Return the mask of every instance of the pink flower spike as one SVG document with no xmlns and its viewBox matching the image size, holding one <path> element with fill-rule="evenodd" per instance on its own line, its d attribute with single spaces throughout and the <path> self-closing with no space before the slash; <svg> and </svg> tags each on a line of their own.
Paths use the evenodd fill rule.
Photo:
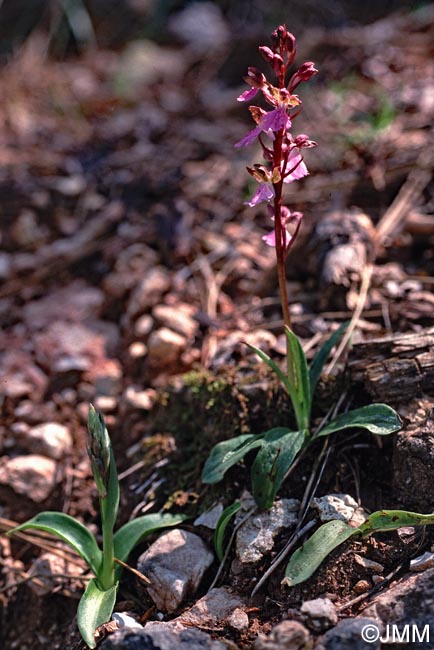
<svg viewBox="0 0 434 650">
<path fill-rule="evenodd" d="M 259 89 L 255 88 L 249 88 L 251 89 L 245 91 L 240 95 L 238 96 L 237 101 L 244 102 L 245 102 L 249 101 L 255 97 Z"/>
<path fill-rule="evenodd" d="M 302 178 L 309 175 L 308 169 L 303 161 L 298 149 L 296 148 L 291 151 L 289 156 L 287 166 L 288 170 L 293 169 L 293 171 L 288 175 L 284 177 L 284 183 L 289 183 Z"/>
<path fill-rule="evenodd" d="M 257 190 L 250 201 L 243 204 L 253 207 L 258 204 L 262 202 L 268 202 L 274 198 L 274 191 L 272 187 L 271 183 L 262 183 Z"/>
</svg>

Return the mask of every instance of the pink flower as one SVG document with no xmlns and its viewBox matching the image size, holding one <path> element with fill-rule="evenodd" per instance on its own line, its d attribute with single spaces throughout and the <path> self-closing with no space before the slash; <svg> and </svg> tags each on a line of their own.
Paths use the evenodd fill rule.
<svg viewBox="0 0 434 650">
<path fill-rule="evenodd" d="M 296 236 L 303 214 L 300 212 L 291 212 L 284 205 L 281 210 L 281 217 L 282 231 L 283 245 L 286 252 L 288 252 Z M 266 234 L 262 238 L 266 245 L 274 247 L 276 246 L 276 239 L 275 228 L 270 233 Z M 287 226 L 290 221 L 294 224 L 295 228 L 292 235 L 288 230 Z M 274 220 L 274 217 L 270 217 Z"/>
<path fill-rule="evenodd" d="M 274 133 L 282 129 L 282 128 L 289 129 L 291 126 L 291 120 L 287 114 L 285 106 L 280 106 L 277 108 L 264 114 L 259 121 L 256 127 L 252 130 L 241 140 L 234 145 L 234 146 L 238 148 L 249 145 L 263 132 L 273 140 L 275 139 Z"/>
<path fill-rule="evenodd" d="M 292 170 L 289 174 L 284 176 L 283 183 L 289 183 L 302 178 L 310 174 L 309 173 L 300 153 L 298 148 L 293 148 L 289 155 L 287 164 L 286 168 L 288 171 Z"/>
<path fill-rule="evenodd" d="M 245 205 L 252 207 L 262 202 L 268 202 L 274 198 L 274 191 L 271 183 L 261 183 L 253 196 L 249 202 L 245 202 Z"/>
</svg>

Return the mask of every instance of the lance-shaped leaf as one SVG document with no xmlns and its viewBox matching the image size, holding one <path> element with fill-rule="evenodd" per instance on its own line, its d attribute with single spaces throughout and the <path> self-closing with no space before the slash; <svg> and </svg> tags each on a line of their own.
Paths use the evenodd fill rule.
<svg viewBox="0 0 434 650">
<path fill-rule="evenodd" d="M 224 554 L 224 538 L 225 534 L 228 524 L 234 515 L 238 512 L 242 505 L 241 501 L 237 501 L 229 506 L 222 512 L 217 523 L 214 535 L 214 545 L 217 556 L 220 562 L 224 561 L 223 560 Z"/>
<path fill-rule="evenodd" d="M 288 364 L 292 364 L 295 375 L 295 386 L 293 386 L 290 378 L 291 390 L 290 394 L 294 409 L 298 426 L 301 429 L 308 429 L 310 423 L 311 401 L 311 393 L 308 366 L 305 355 L 299 340 L 289 328 L 285 326 L 285 334 L 287 338 L 289 350 Z"/>
<path fill-rule="evenodd" d="M 136 545 L 148 535 L 160 529 L 178 525 L 188 518 L 184 515 L 174 515 L 166 513 L 158 513 L 144 515 L 128 522 L 117 531 L 114 536 L 114 553 L 115 557 L 125 563 L 130 553 Z M 115 570 L 116 576 L 118 578 L 122 568 L 118 565 Z"/>
<path fill-rule="evenodd" d="M 117 588 L 117 584 L 108 590 L 104 591 L 100 589 L 96 580 L 92 579 L 88 584 L 86 589 L 78 605 L 77 618 L 77 625 L 85 643 L 91 648 L 95 648 L 96 646 L 94 635 L 95 630 L 100 626 L 110 620 L 116 600 Z"/>
<path fill-rule="evenodd" d="M 363 428 L 377 435 L 387 435 L 397 431 L 401 428 L 401 421 L 397 413 L 390 407 L 384 404 L 373 404 L 341 414 L 316 434 L 316 438 L 328 435 L 335 432 L 350 428 Z"/>
<path fill-rule="evenodd" d="M 299 548 L 293 554 L 286 568 L 285 576 L 281 583 L 291 587 L 305 581 L 313 574 L 323 561 L 334 549 L 359 531 L 353 528 L 347 523 L 341 520 L 333 520 L 324 524 Z"/>
<path fill-rule="evenodd" d="M 57 537 L 66 543 L 79 555 L 84 559 L 95 575 L 98 575 L 102 560 L 102 554 L 92 533 L 83 525 L 75 519 L 64 513 L 46 511 L 38 514 L 33 518 L 10 531 L 9 535 L 19 531 L 32 529 L 45 531 Z"/>
<path fill-rule="evenodd" d="M 291 385 L 288 378 L 275 361 L 270 358 L 267 354 L 255 346 L 250 344 L 245 344 L 251 349 L 255 352 L 260 359 L 266 363 L 269 367 L 276 375 L 282 383 L 287 391 L 290 396 L 291 394 Z"/>
<path fill-rule="evenodd" d="M 266 509 L 271 507 L 287 472 L 304 443 L 307 431 L 292 431 L 287 428 L 280 427 L 271 430 L 266 433 L 260 449 L 252 466 L 251 472 L 252 490 L 255 501 L 259 508 Z"/>
<path fill-rule="evenodd" d="M 348 321 L 340 326 L 326 341 L 315 356 L 309 368 L 310 390 L 312 400 L 316 386 L 320 378 L 324 365 L 328 358 L 333 348 L 337 343 L 350 322 Z"/>
<path fill-rule="evenodd" d="M 244 434 L 234 438 L 218 443 L 212 450 L 204 466 L 202 473 L 202 481 L 205 483 L 217 483 L 223 478 L 226 471 L 240 461 L 250 451 L 262 445 L 263 434 Z"/>
<path fill-rule="evenodd" d="M 358 530 L 364 537 L 377 531 L 382 531 L 397 530 L 398 528 L 412 526 L 410 527 L 429 525 L 434 524 L 434 514 L 422 514 L 400 510 L 381 510 L 371 514 Z"/>
</svg>

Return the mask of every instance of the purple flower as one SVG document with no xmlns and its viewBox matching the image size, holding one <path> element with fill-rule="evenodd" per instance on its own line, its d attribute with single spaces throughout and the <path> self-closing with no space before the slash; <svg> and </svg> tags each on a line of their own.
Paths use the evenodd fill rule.
<svg viewBox="0 0 434 650">
<path fill-rule="evenodd" d="M 300 153 L 298 148 L 294 148 L 290 153 L 287 164 L 287 170 L 294 170 L 291 173 L 284 177 L 284 183 L 289 183 L 302 178 L 310 174 L 309 173 Z"/>
<path fill-rule="evenodd" d="M 262 202 L 268 202 L 274 198 L 274 191 L 271 183 L 261 183 L 253 196 L 249 202 L 245 202 L 245 205 L 252 207 Z"/>
<path fill-rule="evenodd" d="M 282 129 L 282 128 L 289 129 L 291 126 L 291 120 L 287 114 L 285 106 L 279 106 L 279 107 L 263 115 L 255 128 L 248 133 L 241 141 L 237 142 L 234 146 L 238 148 L 249 145 L 263 132 L 273 140 L 275 139 L 274 133 Z"/>
<path fill-rule="evenodd" d="M 303 216 L 301 212 L 291 212 L 284 205 L 281 210 L 281 218 L 283 242 L 284 248 L 288 251 L 298 231 L 299 225 Z M 266 245 L 274 247 L 276 246 L 275 228 L 269 233 L 261 237 Z M 287 229 L 287 225 L 290 221 L 294 223 L 295 229 L 293 234 L 289 233 Z M 273 221 L 274 217 L 272 217 Z"/>
<path fill-rule="evenodd" d="M 240 95 L 238 96 L 237 101 L 244 102 L 245 102 L 249 101 L 255 97 L 258 91 L 258 88 L 249 88 L 251 89 L 245 91 Z"/>
</svg>

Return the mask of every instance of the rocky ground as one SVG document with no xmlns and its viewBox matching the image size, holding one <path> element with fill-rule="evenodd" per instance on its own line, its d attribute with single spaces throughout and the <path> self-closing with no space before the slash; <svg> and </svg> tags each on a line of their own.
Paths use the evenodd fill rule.
<svg viewBox="0 0 434 650">
<path fill-rule="evenodd" d="M 247 65 L 260 63 L 255 52 L 269 30 L 259 23 L 248 32 L 211 3 L 203 3 L 206 31 L 186 9 L 170 22 L 164 38 L 132 41 L 119 50 L 87 50 L 59 61 L 46 58 L 46 40 L 36 31 L 1 70 L 0 285 L 0 530 L 4 532 L 42 510 L 59 510 L 77 517 L 98 534 L 97 502 L 86 451 L 86 420 L 89 401 L 103 412 L 113 441 L 122 484 L 120 523 L 145 512 L 185 512 L 190 521 L 140 546 L 130 562 L 153 580 L 150 588 L 125 571 L 116 610 L 133 616 L 137 627 L 125 627 L 123 618 L 101 631 L 101 648 L 328 649 L 382 647 L 381 641 L 363 642 L 361 628 L 430 624 L 434 636 L 433 535 L 429 528 L 378 534 L 362 542 L 348 542 L 333 553 L 309 581 L 291 590 L 280 585 L 285 563 L 279 565 L 253 597 L 252 592 L 290 538 L 321 447 L 312 449 L 287 481 L 271 511 L 250 514 L 249 457 L 214 487 L 200 482 L 201 468 L 212 446 L 219 440 L 284 424 L 291 417 L 288 399 L 243 343 L 252 342 L 279 361 L 283 359 L 284 346 L 273 251 L 260 240 L 267 229 L 266 211 L 242 205 L 252 188 L 244 166 L 258 160 L 258 151 L 232 147 L 248 129 L 248 112 L 236 103 Z M 404 430 L 379 444 L 371 435 L 337 437 L 317 483 L 307 521 L 313 526 L 332 513 L 347 520 L 378 509 L 403 507 L 433 513 L 434 237 L 431 130 L 434 102 L 433 5 L 414 12 L 400 11 L 371 24 L 322 29 L 316 25 L 300 30 L 299 60 L 314 60 L 321 73 L 303 91 L 304 112 L 299 127 L 321 145 L 306 154 L 310 175 L 288 191 L 287 203 L 305 213 L 302 232 L 287 265 L 294 328 L 310 358 L 328 334 L 357 312 L 351 346 L 338 355 L 322 380 L 314 416 L 318 422 L 339 400 L 356 407 L 379 399 L 399 410 Z M 83 648 L 73 620 L 87 568 L 66 547 L 46 536 L 26 533 L 15 539 L 0 536 L 0 643 L 7 649 Z M 231 526 L 237 529 L 226 561 L 221 568 L 212 549 L 213 526 L 222 509 L 241 497 L 244 505 Z"/>
</svg>

